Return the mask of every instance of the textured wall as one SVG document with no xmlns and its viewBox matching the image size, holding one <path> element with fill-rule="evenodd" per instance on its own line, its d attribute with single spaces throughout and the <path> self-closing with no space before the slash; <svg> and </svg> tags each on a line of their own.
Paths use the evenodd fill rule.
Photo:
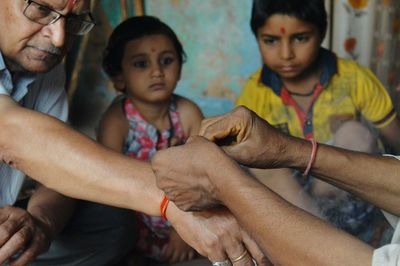
<svg viewBox="0 0 400 266">
<path fill-rule="evenodd" d="M 188 56 L 188 60 L 183 67 L 182 78 L 178 85 L 176 92 L 197 102 L 206 116 L 219 114 L 231 110 L 235 99 L 247 77 L 261 65 L 255 39 L 251 32 L 249 24 L 251 1 L 237 0 L 147 0 L 145 4 L 145 13 L 157 16 L 173 28 L 181 40 Z M 79 59 L 77 63 L 68 66 L 76 71 L 70 83 L 71 115 L 71 121 L 72 125 L 88 135 L 93 136 L 100 117 L 104 110 L 115 96 L 115 92 L 101 68 L 102 53 L 112 29 L 124 18 L 120 3 L 124 1 L 108 0 L 95 1 L 94 12 L 98 25 L 81 43 L 80 47 L 76 47 L 72 57 Z M 126 4 L 128 16 L 135 15 L 133 1 L 126 0 Z"/>
<path fill-rule="evenodd" d="M 147 14 L 157 16 L 173 28 L 182 42 L 189 59 L 183 68 L 183 75 L 177 89 L 177 93 L 184 95 L 196 101 L 202 108 L 206 115 L 214 115 L 230 110 L 246 78 L 260 66 L 259 54 L 255 39 L 250 29 L 249 23 L 251 7 L 251 1 L 235 0 L 222 0 L 218 1 L 208 0 L 152 0 L 146 2 L 145 9 Z"/>
</svg>

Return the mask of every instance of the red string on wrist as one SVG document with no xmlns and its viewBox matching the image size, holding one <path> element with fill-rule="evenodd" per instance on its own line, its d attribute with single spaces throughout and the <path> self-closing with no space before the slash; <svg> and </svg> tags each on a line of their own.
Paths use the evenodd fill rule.
<svg viewBox="0 0 400 266">
<path fill-rule="evenodd" d="M 303 173 L 302 172 L 302 176 L 307 176 L 309 173 L 314 162 L 316 158 L 317 148 L 317 143 L 314 139 L 310 139 L 310 141 L 312 145 L 312 149 L 310 159 L 308 163 L 307 167 Z"/>
<path fill-rule="evenodd" d="M 166 213 L 169 201 L 167 197 L 164 195 L 162 200 L 160 204 L 160 216 L 166 220 L 166 221 L 168 220 L 166 216 Z"/>
</svg>

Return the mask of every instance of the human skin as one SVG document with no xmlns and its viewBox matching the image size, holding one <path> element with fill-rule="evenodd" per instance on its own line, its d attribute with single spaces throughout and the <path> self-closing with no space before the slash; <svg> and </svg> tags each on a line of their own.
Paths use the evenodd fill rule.
<svg viewBox="0 0 400 266">
<path fill-rule="evenodd" d="M 125 157 L 89 139 L 58 120 L 47 115 L 21 107 L 8 96 L 0 95 L 0 128 L 0 159 L 5 163 L 23 172 L 50 189 L 72 197 L 140 211 L 152 215 L 159 215 L 159 204 L 164 194 L 156 187 L 154 175 L 149 164 Z M 65 19 L 60 19 L 55 23 L 44 26 L 30 21 L 22 13 L 27 2 L 16 0 L 0 1 L 0 50 L 11 73 L 23 72 L 44 73 L 50 70 L 63 59 L 73 37 L 65 32 Z M 201 254 L 211 259 L 224 259 L 227 255 L 240 253 L 242 247 L 242 232 L 231 214 L 226 209 L 215 213 L 212 223 L 208 224 L 206 219 L 193 214 L 180 211 L 171 203 L 168 208 L 168 218 L 183 239 Z M 44 0 L 40 1 L 64 15 L 89 9 L 90 1 L 86 0 L 77 1 L 73 7 L 65 0 Z M 252 248 L 256 258 L 262 256 L 258 248 Z M 224 235 L 233 233 L 237 237 L 221 239 Z M 251 245 L 252 239 L 243 240 Z"/>
<path fill-rule="evenodd" d="M 157 177 L 157 183 L 176 204 L 185 209 L 202 209 L 221 203 L 228 207 L 243 226 L 247 229 L 274 264 L 290 265 L 294 262 L 298 265 L 365 265 L 371 264 L 373 251 L 371 247 L 351 236 L 327 224 L 321 220 L 293 206 L 244 172 L 236 162 L 249 166 L 263 168 L 273 168 L 288 167 L 304 170 L 307 166 L 312 147 L 309 142 L 282 134 L 264 121 L 251 111 L 242 106 L 225 115 L 205 120 L 200 131 L 202 135 L 213 141 L 219 142 L 227 137 L 234 140 L 221 149 L 201 137 L 192 138 L 186 145 L 172 148 L 158 153 L 152 160 L 152 165 Z M 318 176 L 323 180 L 355 194 L 395 215 L 400 215 L 400 189 L 398 172 L 400 167 L 398 160 L 392 158 L 378 157 L 319 144 L 316 159 L 312 168 L 313 175 Z M 171 164 L 178 160 L 181 164 Z"/>
<path fill-rule="evenodd" d="M 121 73 L 111 78 L 116 88 L 121 90 L 148 123 L 154 126 L 161 132 L 171 127 L 169 112 L 172 94 L 179 79 L 181 66 L 173 43 L 165 34 L 147 35 L 130 41 L 125 45 L 121 65 Z M 121 101 L 116 101 L 107 109 L 100 122 L 97 140 L 104 145 L 120 153 L 124 153 L 124 146 L 131 126 L 121 107 Z M 198 132 L 203 116 L 199 108 L 192 102 L 175 94 L 174 98 L 182 127 L 186 135 L 191 135 Z M 174 263 L 186 260 L 191 260 L 195 254 L 194 250 L 184 242 L 173 228 L 171 227 L 170 240 L 163 253 L 163 259 L 170 263 Z M 174 138 L 170 142 L 173 147 Z"/>
</svg>

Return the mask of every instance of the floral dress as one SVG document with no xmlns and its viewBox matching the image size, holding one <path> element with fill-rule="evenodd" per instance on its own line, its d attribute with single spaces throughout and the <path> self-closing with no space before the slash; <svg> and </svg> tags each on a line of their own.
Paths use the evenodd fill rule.
<svg viewBox="0 0 400 266">
<path fill-rule="evenodd" d="M 124 98 L 122 102 L 124 114 L 129 123 L 129 131 L 122 150 L 124 154 L 137 159 L 147 161 L 153 157 L 157 150 L 168 148 L 171 144 L 172 140 L 174 140 L 175 145 L 183 144 L 187 138 L 183 130 L 180 120 L 175 99 L 172 98 L 169 110 L 170 128 L 160 132 L 159 130 L 147 121 L 135 107 L 129 98 Z M 137 213 L 138 216 L 139 238 L 137 249 L 147 257 L 160 261 L 162 252 L 165 248 L 169 241 L 169 234 L 171 225 L 161 217 L 150 216 L 142 213 Z"/>
</svg>

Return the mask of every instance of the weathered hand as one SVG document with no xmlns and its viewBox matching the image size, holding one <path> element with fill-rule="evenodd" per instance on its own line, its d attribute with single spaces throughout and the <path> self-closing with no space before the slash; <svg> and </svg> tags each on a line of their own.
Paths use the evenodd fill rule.
<svg viewBox="0 0 400 266">
<path fill-rule="evenodd" d="M 165 250 L 164 251 L 164 255 L 163 257 L 170 263 L 174 263 L 186 261 L 191 260 L 193 259 L 196 253 L 194 249 L 191 247 L 185 242 L 182 239 L 176 231 L 172 228 L 169 237 L 169 242 Z"/>
<path fill-rule="evenodd" d="M 229 178 L 229 173 L 231 169 L 235 170 L 241 167 L 231 159 L 218 147 L 213 143 L 201 137 L 193 137 L 188 140 L 186 144 L 157 152 L 151 162 L 153 170 L 156 176 L 157 186 L 164 191 L 169 200 L 173 201 L 179 208 L 186 211 L 202 210 L 221 205 L 215 194 L 216 189 L 213 184 L 209 179 L 210 175 L 217 176 L 221 176 L 221 178 Z"/>
<path fill-rule="evenodd" d="M 255 241 L 246 234 L 241 228 L 234 217 L 225 207 L 201 212 L 179 212 L 175 215 L 171 215 L 170 221 L 183 240 L 196 249 L 198 253 L 206 257 L 212 262 L 223 261 L 236 258 L 240 256 L 247 248 L 248 254 L 239 261 L 235 263 L 235 266 L 246 265 L 253 265 L 252 258 L 256 260 L 258 265 L 269 265 L 268 260 L 261 251 Z M 177 208 L 172 205 L 171 209 Z"/>
<path fill-rule="evenodd" d="M 200 135 L 220 145 L 226 152 L 230 156 L 240 163 L 244 165 L 256 168 L 270 168 L 279 167 L 284 160 L 283 156 L 287 147 L 289 139 L 293 139 L 281 133 L 270 125 L 256 114 L 245 107 L 238 107 L 232 111 L 221 116 L 214 117 L 203 120 L 200 131 Z"/>
<path fill-rule="evenodd" d="M 40 254 L 48 250 L 51 240 L 49 227 L 45 223 L 34 217 L 26 211 L 22 209 L 9 206 L 0 208 L 0 264 L 9 261 L 9 265 L 26 265 L 33 261 Z"/>
</svg>

